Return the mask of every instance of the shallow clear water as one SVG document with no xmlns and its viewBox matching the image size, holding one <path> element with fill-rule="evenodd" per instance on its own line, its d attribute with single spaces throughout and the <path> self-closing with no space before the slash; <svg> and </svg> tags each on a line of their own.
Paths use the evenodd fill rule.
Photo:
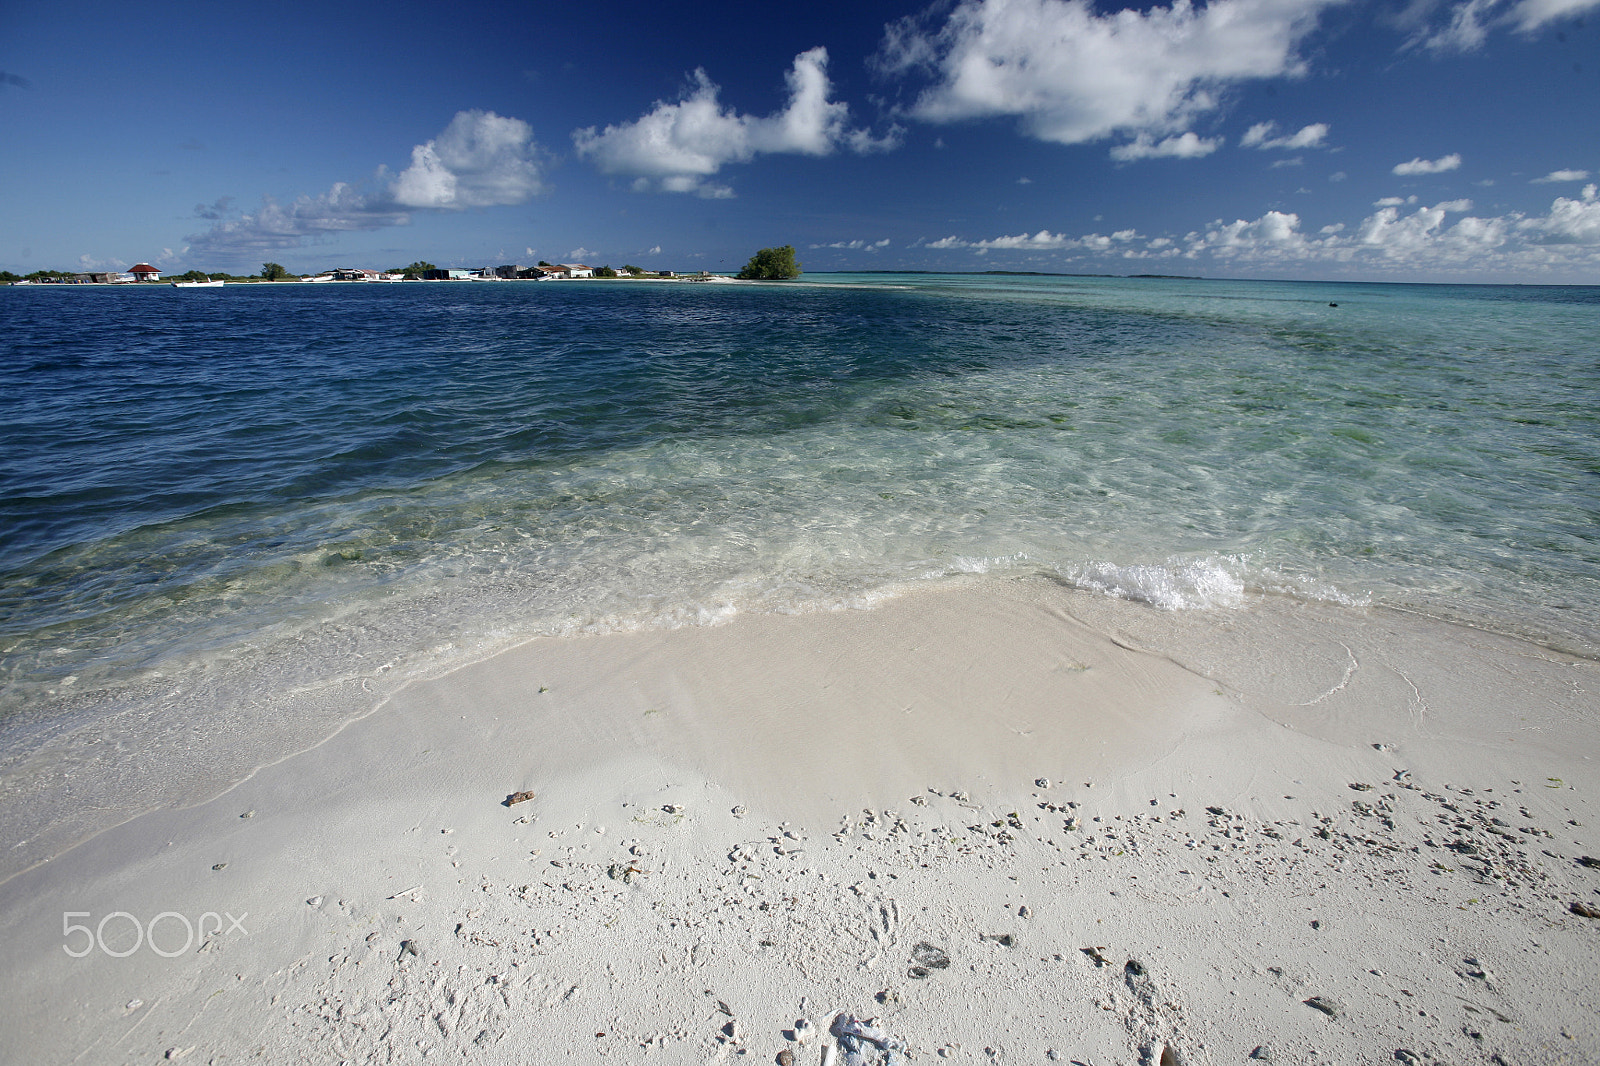
<svg viewBox="0 0 1600 1066">
<path fill-rule="evenodd" d="M 1600 290 L 927 275 L 823 275 L 792 285 L 573 283 L 0 290 L 0 713 L 14 724 L 77 720 L 109 701 L 170 700 L 198 677 L 231 699 L 424 670 L 531 634 L 709 621 L 747 610 L 800 610 L 867 601 L 900 584 L 971 571 L 1041 573 L 1170 609 L 1246 610 L 1256 594 L 1407 607 L 1594 654 L 1600 618 Z"/>
</svg>

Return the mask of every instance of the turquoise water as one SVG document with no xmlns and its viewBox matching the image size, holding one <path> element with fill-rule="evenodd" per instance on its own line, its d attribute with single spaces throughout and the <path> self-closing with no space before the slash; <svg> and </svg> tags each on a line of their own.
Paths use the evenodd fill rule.
<svg viewBox="0 0 1600 1066">
<path fill-rule="evenodd" d="M 12 742 L 154 701 L 244 705 L 264 694 L 417 674 L 534 634 L 713 622 L 736 614 L 869 604 L 897 587 L 968 573 L 1045 575 L 1168 610 L 1242 611 L 1263 596 L 1403 607 L 1594 655 L 1600 630 L 1600 288 L 1373 285 L 931 275 L 819 275 L 793 285 L 583 283 L 229 287 L 213 290 L 0 288 L 0 710 Z"/>
</svg>

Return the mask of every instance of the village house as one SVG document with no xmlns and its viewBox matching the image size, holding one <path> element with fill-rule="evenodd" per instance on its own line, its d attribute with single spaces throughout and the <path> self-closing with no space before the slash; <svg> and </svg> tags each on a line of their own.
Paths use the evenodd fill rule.
<svg viewBox="0 0 1600 1066">
<path fill-rule="evenodd" d="M 136 281 L 149 281 L 154 282 L 160 280 L 160 271 L 156 268 L 147 264 L 141 263 L 132 267 L 128 272 L 133 275 Z"/>
<path fill-rule="evenodd" d="M 582 264 L 558 264 L 557 270 L 563 271 L 568 278 L 590 278 L 594 277 L 593 268 Z"/>
</svg>

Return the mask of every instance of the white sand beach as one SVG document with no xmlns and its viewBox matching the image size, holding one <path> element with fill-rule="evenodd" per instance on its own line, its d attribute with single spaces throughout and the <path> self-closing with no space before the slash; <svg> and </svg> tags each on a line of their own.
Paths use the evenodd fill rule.
<svg viewBox="0 0 1600 1066">
<path fill-rule="evenodd" d="M 828 1030 L 840 1015 L 871 1021 L 915 1063 L 1575 1063 L 1600 1061 L 1600 918 L 1600 833 L 1596 663 L 1399 613 L 1262 600 L 1241 611 L 1169 613 L 1040 581 L 977 580 L 895 597 L 875 609 L 741 617 L 717 627 L 539 640 L 403 691 L 325 741 L 192 808 L 153 810 L 0 883 L 5 1060 L 18 1063 L 227 1062 L 845 1062 Z"/>
</svg>

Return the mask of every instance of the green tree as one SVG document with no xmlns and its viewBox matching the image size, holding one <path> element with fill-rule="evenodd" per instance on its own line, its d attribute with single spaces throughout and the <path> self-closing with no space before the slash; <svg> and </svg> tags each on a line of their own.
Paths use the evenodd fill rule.
<svg viewBox="0 0 1600 1066">
<path fill-rule="evenodd" d="M 9 271 L 0 271 L 0 283 L 8 283 L 22 280 L 21 276 Z"/>
<path fill-rule="evenodd" d="M 180 275 L 174 280 L 197 281 L 203 281 L 210 280 L 209 275 L 199 270 L 195 269 Z"/>
<path fill-rule="evenodd" d="M 795 249 L 790 245 L 777 248 L 763 248 L 754 255 L 739 273 L 738 278 L 748 280 L 777 280 L 792 279 L 800 276 L 802 272 L 800 264 L 795 260 Z"/>
<path fill-rule="evenodd" d="M 537 264 L 538 267 L 543 268 L 550 268 L 553 264 L 543 260 L 540 260 Z"/>
<path fill-rule="evenodd" d="M 260 276 L 268 281 L 277 281 L 291 276 L 285 267 L 277 263 L 268 262 L 263 264 Z"/>
<path fill-rule="evenodd" d="M 598 278 L 614 278 L 618 276 L 618 272 L 613 268 L 607 265 L 594 269 L 594 276 Z"/>
<path fill-rule="evenodd" d="M 429 262 L 418 260 L 406 267 L 400 267 L 392 268 L 386 272 L 400 274 L 407 278 L 421 278 L 426 271 L 438 269 L 435 265 Z"/>
<path fill-rule="evenodd" d="M 621 269 L 626 273 L 637 276 L 645 273 L 644 269 L 634 265 L 626 265 Z"/>
</svg>

